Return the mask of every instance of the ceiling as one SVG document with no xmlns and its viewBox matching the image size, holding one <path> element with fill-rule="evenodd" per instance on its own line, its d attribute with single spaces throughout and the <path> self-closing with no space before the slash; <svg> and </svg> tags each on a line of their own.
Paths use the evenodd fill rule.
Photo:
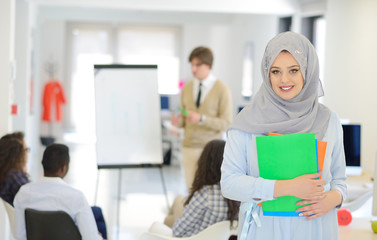
<svg viewBox="0 0 377 240">
<path fill-rule="evenodd" d="M 102 8 L 153 11 L 163 11 L 186 12 L 201 12 L 224 13 L 234 13 L 257 14 L 293 14 L 301 2 L 311 2 L 317 0 L 230 0 L 167 0 L 27 0 L 30 2 L 45 6 L 64 6 L 77 7 Z"/>
</svg>

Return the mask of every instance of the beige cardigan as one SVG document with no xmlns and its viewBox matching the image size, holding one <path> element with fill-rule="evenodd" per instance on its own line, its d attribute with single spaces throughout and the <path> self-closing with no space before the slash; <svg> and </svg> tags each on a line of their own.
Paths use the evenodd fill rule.
<svg viewBox="0 0 377 240">
<path fill-rule="evenodd" d="M 182 144 L 185 147 L 191 147 L 200 148 L 204 147 L 206 143 L 214 139 L 222 139 L 222 132 L 228 128 L 232 119 L 232 100 L 230 90 L 223 82 L 216 80 L 215 84 L 205 97 L 198 109 L 197 109 L 193 95 L 193 80 L 184 85 L 181 96 L 181 108 L 185 110 L 189 110 L 197 112 L 200 114 L 205 115 L 205 119 L 202 125 L 196 124 L 191 124 L 186 121 L 184 117 L 182 119 L 182 127 L 184 127 L 184 138 Z"/>
</svg>

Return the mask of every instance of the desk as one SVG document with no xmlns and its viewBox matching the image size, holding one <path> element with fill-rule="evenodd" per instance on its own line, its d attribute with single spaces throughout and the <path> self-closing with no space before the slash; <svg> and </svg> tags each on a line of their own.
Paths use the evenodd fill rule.
<svg viewBox="0 0 377 240">
<path fill-rule="evenodd" d="M 372 231 L 371 226 L 370 219 L 368 218 L 356 218 L 358 219 L 353 219 L 353 220 L 350 225 L 346 226 L 339 226 L 339 239 L 342 240 L 376 240 L 377 238 L 377 234 L 376 234 Z"/>
<path fill-rule="evenodd" d="M 357 176 L 348 176 L 347 180 L 345 181 L 347 185 L 348 196 L 345 203 L 353 201 L 362 195 L 368 192 L 372 192 L 373 188 L 372 175 L 365 173 L 361 174 L 363 175 Z"/>
<path fill-rule="evenodd" d="M 374 233 L 371 228 L 373 198 L 371 197 L 361 205 L 361 207 L 356 210 L 351 212 L 353 217 L 352 221 L 349 225 L 345 226 L 339 226 L 339 239 L 342 240 L 377 240 L 377 234 Z M 364 174 L 360 176 L 349 176 L 346 182 L 348 188 L 349 200 L 344 203 L 355 200 L 359 196 L 369 191 L 374 191 L 370 184 L 372 183 L 371 179 L 371 175 Z M 377 217 L 373 218 L 377 220 Z"/>
<path fill-rule="evenodd" d="M 342 240 L 373 240 L 371 239 L 377 240 L 377 234 L 374 233 L 371 228 L 371 220 L 372 218 L 371 213 L 372 203 L 372 199 L 370 199 L 358 210 L 354 212 L 351 213 L 353 217 L 352 221 L 349 225 L 345 226 L 339 226 L 339 239 Z M 369 216 L 362 217 L 356 216 L 354 218 L 354 213 L 357 215 L 356 212 L 359 211 L 369 211 Z"/>
</svg>

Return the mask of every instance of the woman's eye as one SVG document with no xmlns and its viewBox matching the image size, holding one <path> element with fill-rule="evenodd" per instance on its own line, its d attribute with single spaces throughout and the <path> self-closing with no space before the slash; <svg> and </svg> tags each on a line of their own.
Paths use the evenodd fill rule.
<svg viewBox="0 0 377 240">
<path fill-rule="evenodd" d="M 280 72 L 277 70 L 272 70 L 271 73 L 274 74 L 278 74 Z"/>
<path fill-rule="evenodd" d="M 300 70 L 296 69 L 293 69 L 292 68 L 291 73 L 296 73 Z"/>
</svg>

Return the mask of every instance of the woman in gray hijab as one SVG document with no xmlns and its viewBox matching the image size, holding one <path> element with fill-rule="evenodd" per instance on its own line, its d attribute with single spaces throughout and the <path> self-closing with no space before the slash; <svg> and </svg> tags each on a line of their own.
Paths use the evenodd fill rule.
<svg viewBox="0 0 377 240">
<path fill-rule="evenodd" d="M 249 105 L 240 112 L 229 129 L 222 167 L 221 189 L 224 197 L 242 202 L 239 217 L 239 239 L 268 240 L 278 239 L 295 240 L 338 239 L 338 225 L 336 209 L 340 207 L 346 196 L 345 173 L 345 163 L 341 124 L 337 115 L 326 107 L 318 102 L 318 97 L 323 95 L 322 87 L 319 78 L 319 69 L 318 58 L 314 48 L 308 39 L 298 33 L 286 32 L 277 35 L 267 45 L 262 62 L 262 69 L 263 83 Z M 315 133 L 315 138 L 327 142 L 326 152 L 322 174 L 318 173 L 304 175 L 288 180 L 270 180 L 259 177 L 259 173 L 256 142 L 256 136 L 266 136 L 270 132 L 283 134 L 306 133 Z M 293 196 L 303 199 L 297 205 L 310 204 L 298 209 L 301 217 L 288 217 L 264 216 L 261 207 L 257 205 L 260 201 L 272 200 L 282 196 Z"/>
</svg>

